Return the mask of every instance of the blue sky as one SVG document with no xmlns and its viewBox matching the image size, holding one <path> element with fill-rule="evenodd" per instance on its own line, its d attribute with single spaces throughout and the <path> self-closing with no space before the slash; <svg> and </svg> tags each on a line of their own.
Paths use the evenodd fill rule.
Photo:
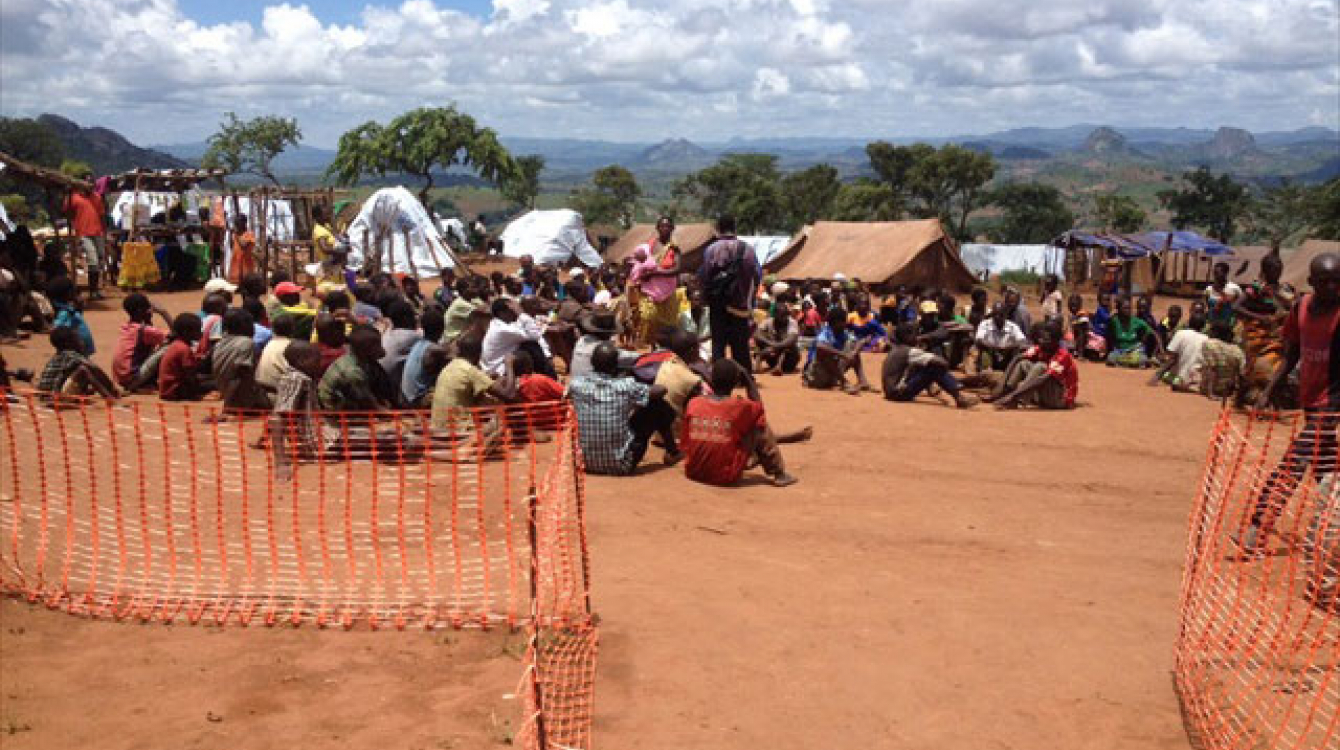
<svg viewBox="0 0 1340 750">
<path fill-rule="evenodd" d="M 412 107 L 454 104 L 504 134 L 649 142 L 678 137 L 700 140 L 785 136 L 897 137 L 972 134 L 1023 126 L 1093 123 L 1123 126 L 1243 127 L 1257 131 L 1340 125 L 1340 2 L 1333 0 L 644 0 L 349 0 L 305 5 L 269 0 L 0 0 L 0 114 L 11 116 L 55 112 L 85 125 L 109 126 L 144 144 L 201 141 L 227 112 L 297 117 L 309 145 L 330 147 L 347 130 L 370 119 L 383 122 Z"/>
</svg>

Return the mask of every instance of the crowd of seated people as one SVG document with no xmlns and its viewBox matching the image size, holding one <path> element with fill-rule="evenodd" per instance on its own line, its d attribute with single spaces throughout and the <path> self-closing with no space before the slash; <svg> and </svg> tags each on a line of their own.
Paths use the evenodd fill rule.
<svg viewBox="0 0 1340 750">
<path fill-rule="evenodd" d="M 809 438 L 810 430 L 775 431 L 766 417 L 757 377 L 797 377 L 806 389 L 881 393 L 892 403 L 931 398 L 966 409 L 985 401 L 999 408 L 1073 409 L 1078 404 L 1080 361 L 1155 370 L 1152 382 L 1218 397 L 1287 399 L 1279 374 L 1297 334 L 1295 293 L 1281 283 L 1277 255 L 1262 263 L 1262 280 L 1244 290 L 1227 281 L 1226 266 L 1184 316 L 1181 304 L 1156 319 L 1151 298 L 1101 293 L 1092 312 L 1054 276 L 1042 279 L 1033 314 L 1022 290 L 1006 285 L 995 300 L 986 288 L 973 289 L 965 305 L 948 289 L 896 287 L 880 295 L 857 279 L 780 280 L 763 275 L 751 249 L 734 236 L 734 222 L 724 216 L 697 272 L 687 273 L 668 217 L 625 264 L 563 270 L 523 260 L 515 274 L 463 275 L 447 269 L 430 295 L 422 293 L 417 279 L 380 273 L 365 276 L 346 267 L 347 245 L 330 245 L 317 278 L 305 287 L 281 273 L 209 280 L 198 309 L 172 315 L 140 292 L 123 297 L 125 321 L 113 343 L 111 374 L 103 373 L 90 359 L 96 347 L 73 282 L 57 273 L 42 283 L 50 314 L 39 313 L 56 352 L 36 382 L 53 399 L 76 394 L 115 397 L 122 393 L 155 393 L 164 401 L 219 400 L 219 419 L 244 419 L 260 414 L 286 415 L 275 424 L 305 424 L 286 445 L 298 455 L 380 446 L 375 419 L 365 419 L 351 437 L 348 416 L 423 410 L 430 433 L 471 433 L 490 457 L 511 438 L 545 439 L 533 425 L 499 414 L 481 417 L 481 406 L 571 403 L 585 467 L 591 474 L 634 474 L 657 446 L 664 465 L 684 464 L 688 477 L 713 484 L 731 484 L 755 464 L 778 486 L 794 483 L 777 445 Z M 28 310 L 19 290 L 3 287 L 8 322 Z M 873 379 L 867 372 L 867 359 L 884 359 Z"/>
</svg>

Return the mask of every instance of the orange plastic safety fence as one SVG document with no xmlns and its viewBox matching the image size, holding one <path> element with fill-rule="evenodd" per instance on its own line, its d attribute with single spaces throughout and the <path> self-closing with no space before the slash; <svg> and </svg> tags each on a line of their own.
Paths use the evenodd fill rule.
<svg viewBox="0 0 1340 750">
<path fill-rule="evenodd" d="M 429 413 L 288 415 L 227 414 L 209 407 L 146 401 L 109 402 L 10 393 L 0 399 L 0 588 L 69 612 L 100 617 L 239 624 L 251 622 L 383 627 L 485 627 L 583 623 L 589 615 L 588 568 L 575 421 L 568 405 L 552 404 L 460 411 L 445 425 L 432 426 Z"/>
<path fill-rule="evenodd" d="M 1176 654 L 1175 679 L 1190 730 L 1207 750 L 1279 749 L 1312 750 L 1340 748 L 1340 493 L 1336 482 L 1338 414 L 1239 415 L 1226 411 L 1216 425 L 1198 498 L 1193 509 L 1181 601 L 1181 621 Z"/>
<path fill-rule="evenodd" d="M 563 627 L 533 628 L 526 660 L 526 678 L 522 687 L 527 714 L 520 733 L 521 746 L 529 750 L 584 750 L 591 747 L 591 729 L 593 720 L 595 671 L 599 632 L 592 621 Z"/>
</svg>

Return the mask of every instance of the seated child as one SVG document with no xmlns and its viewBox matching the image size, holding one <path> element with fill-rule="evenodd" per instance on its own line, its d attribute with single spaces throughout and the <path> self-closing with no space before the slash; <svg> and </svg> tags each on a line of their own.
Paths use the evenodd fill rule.
<svg viewBox="0 0 1340 750">
<path fill-rule="evenodd" d="M 158 391 L 160 399 L 167 401 L 198 401 L 212 389 L 212 385 L 200 372 L 200 358 L 196 352 L 196 345 L 202 336 L 201 321 L 197 315 L 183 312 L 174 319 L 172 329 L 172 341 L 166 348 L 158 368 Z"/>
<path fill-rule="evenodd" d="M 54 327 L 50 334 L 50 340 L 55 352 L 42 371 L 36 385 L 37 390 L 55 397 L 64 396 L 82 396 L 94 394 L 113 399 L 118 395 L 116 387 L 109 376 L 89 360 L 84 352 L 82 339 L 73 327 Z"/>
</svg>

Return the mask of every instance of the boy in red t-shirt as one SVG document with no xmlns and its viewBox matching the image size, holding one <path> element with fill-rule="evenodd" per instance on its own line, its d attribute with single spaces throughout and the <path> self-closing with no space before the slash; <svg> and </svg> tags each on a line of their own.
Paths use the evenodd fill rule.
<svg viewBox="0 0 1340 750">
<path fill-rule="evenodd" d="M 168 331 L 151 326 L 152 318 L 155 312 L 171 327 L 173 320 L 164 309 L 153 305 L 148 297 L 140 293 L 133 293 L 126 296 L 122 304 L 129 320 L 122 325 L 112 359 L 112 374 L 117 385 L 124 389 L 129 389 L 135 380 L 141 365 L 167 338 Z"/>
<path fill-rule="evenodd" d="M 565 392 L 563 385 L 553 378 L 543 374 L 535 372 L 534 361 L 527 352 L 519 350 L 513 354 L 513 371 L 516 378 L 520 404 L 548 404 L 544 406 L 530 408 L 531 420 L 537 428 L 547 430 L 558 429 L 563 407 L 562 402 Z"/>
<path fill-rule="evenodd" d="M 751 457 L 756 458 L 775 486 L 782 487 L 797 483 L 797 478 L 787 473 L 775 436 L 767 424 L 761 399 L 751 376 L 735 360 L 722 357 L 713 364 L 709 380 L 713 394 L 693 398 L 686 407 L 683 446 L 686 457 L 685 470 L 689 479 L 709 484 L 730 485 L 739 480 Z M 731 393 L 743 381 L 748 399 L 732 398 Z"/>
<path fill-rule="evenodd" d="M 196 353 L 193 345 L 202 335 L 200 317 L 190 313 L 182 313 L 173 320 L 173 340 L 166 350 L 159 366 L 158 383 L 160 399 L 168 401 L 198 400 L 211 389 L 199 375 L 200 360 Z"/>
<path fill-rule="evenodd" d="M 1295 367 L 1299 366 L 1299 401 L 1305 415 L 1305 423 L 1293 440 L 1281 461 L 1258 495 L 1248 529 L 1239 543 L 1245 554 L 1254 555 L 1263 552 L 1264 540 L 1310 466 L 1315 481 L 1336 472 L 1340 444 L 1337 440 L 1337 428 L 1340 424 L 1340 253 L 1321 253 L 1313 259 L 1309 268 L 1309 283 L 1315 291 L 1300 298 L 1289 315 L 1282 332 L 1287 346 L 1286 358 L 1258 398 L 1257 409 L 1266 409 L 1277 386 Z"/>
</svg>

